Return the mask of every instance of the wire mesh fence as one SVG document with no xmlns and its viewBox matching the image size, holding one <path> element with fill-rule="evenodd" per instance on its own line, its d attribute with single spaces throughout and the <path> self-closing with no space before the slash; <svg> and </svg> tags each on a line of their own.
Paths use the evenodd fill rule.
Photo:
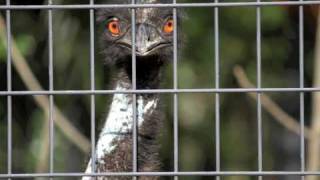
<svg viewBox="0 0 320 180">
<path fill-rule="evenodd" d="M 170 3 L 165 4 L 161 3 L 151 4 L 137 3 L 133 0 L 128 4 L 97 4 L 92 0 L 86 4 L 57 5 L 51 0 L 45 5 L 12 5 L 10 0 L 6 0 L 6 4 L 0 5 L 0 10 L 5 12 L 5 24 L 0 24 L 6 27 L 7 62 L 6 60 L 7 83 L 5 91 L 0 91 L 0 96 L 6 97 L 7 145 L 7 173 L 0 173 L 0 178 L 8 179 L 21 178 L 35 178 L 44 177 L 48 178 L 89 177 L 122 177 L 126 176 L 130 177 L 151 176 L 171 177 L 183 179 L 189 176 L 206 176 L 213 179 L 222 179 L 227 176 L 250 176 L 260 179 L 275 176 L 297 176 L 301 179 L 320 176 L 317 165 L 313 167 L 306 167 L 306 136 L 310 136 L 308 143 L 314 142 L 317 147 L 318 135 L 317 128 L 306 131 L 305 122 L 305 95 L 320 92 L 320 87 L 305 87 L 305 46 L 304 42 L 305 32 L 305 7 L 320 5 L 320 1 L 277 1 L 231 2 L 219 1 L 201 3 L 197 2 L 191 3 L 181 3 L 174 0 Z M 173 56 L 172 61 L 173 87 L 165 89 L 137 89 L 136 40 L 136 26 L 132 24 L 132 88 L 128 90 L 102 90 L 96 88 L 96 55 L 95 38 L 96 34 L 95 11 L 108 8 L 121 9 L 131 9 L 131 23 L 136 25 L 136 10 L 140 8 L 147 8 L 172 9 L 174 27 L 178 27 L 177 11 L 188 8 L 211 8 L 214 13 L 212 21 L 214 22 L 213 33 L 214 57 L 212 61 L 214 65 L 214 88 L 179 88 L 178 63 L 179 56 L 178 37 L 183 30 L 178 28 L 174 29 L 173 38 Z M 85 169 L 80 172 L 57 172 L 54 167 L 55 151 L 54 147 L 56 127 L 65 126 L 69 131 L 65 133 L 70 139 L 74 138 L 78 141 L 86 141 L 82 134 L 78 134 L 55 105 L 55 96 L 66 96 L 73 95 L 90 97 L 89 105 L 90 117 L 90 147 L 78 145 L 83 149 L 90 149 L 92 162 L 95 162 L 97 133 L 96 128 L 96 98 L 100 95 L 113 95 L 115 94 L 128 94 L 132 95 L 133 120 L 132 137 L 133 135 L 132 172 L 97 172 L 95 163 L 91 164 L 92 173 L 85 173 Z M 298 87 L 262 87 L 263 56 L 262 49 L 262 8 L 271 7 L 284 7 L 298 7 L 298 32 L 299 80 Z M 90 82 L 89 89 L 85 90 L 59 90 L 54 87 L 54 46 L 55 34 L 53 30 L 53 14 L 54 10 L 83 10 L 89 12 L 89 48 L 90 61 L 88 69 Z M 254 87 L 244 86 L 237 88 L 227 88 L 220 86 L 222 81 L 220 48 L 220 14 L 221 8 L 236 8 L 239 7 L 249 7 L 255 9 L 255 46 L 256 82 Z M 17 51 L 12 39 L 11 18 L 14 13 L 20 10 L 45 10 L 48 15 L 47 23 L 48 35 L 47 39 L 48 53 L 48 89 L 44 90 L 36 85 L 36 90 L 13 90 L 12 68 Z M 138 141 L 137 94 L 167 94 L 172 95 L 173 127 L 173 171 L 145 172 L 138 171 Z M 245 171 L 235 170 L 227 171 L 222 169 L 221 150 L 222 132 L 220 128 L 222 120 L 221 115 L 221 96 L 230 93 L 250 93 L 256 100 L 256 121 L 257 141 L 256 150 L 256 171 Z M 215 142 L 215 147 L 212 151 L 215 156 L 214 163 L 215 169 L 207 171 L 181 171 L 179 165 L 179 120 L 184 121 L 179 116 L 179 94 L 200 94 L 202 93 L 214 95 L 215 112 L 213 133 L 210 140 Z M 264 162 L 263 127 L 263 108 L 267 100 L 266 93 L 297 93 L 299 97 L 299 122 L 299 126 L 287 124 L 287 128 L 299 134 L 299 170 L 282 171 L 266 170 L 263 166 Z M 38 97 L 37 102 L 44 108 L 49 119 L 48 129 L 49 133 L 49 168 L 47 173 L 14 173 L 13 168 L 13 112 L 13 98 L 21 96 Z M 315 156 L 315 161 L 320 160 Z M 270 107 L 276 107 L 272 103 Z"/>
</svg>

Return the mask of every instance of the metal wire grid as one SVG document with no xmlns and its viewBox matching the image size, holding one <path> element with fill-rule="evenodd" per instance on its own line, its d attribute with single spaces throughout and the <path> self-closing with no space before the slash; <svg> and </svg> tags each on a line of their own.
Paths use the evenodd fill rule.
<svg viewBox="0 0 320 180">
<path fill-rule="evenodd" d="M 319 5 L 320 1 L 305 1 L 301 0 L 297 1 L 265 2 L 258 0 L 255 2 L 219 2 L 216 0 L 211 3 L 178 3 L 174 0 L 172 4 L 135 4 L 135 0 L 130 4 L 94 4 L 94 0 L 90 0 L 90 4 L 84 5 L 53 5 L 52 0 L 48 0 L 48 5 L 26 5 L 22 6 L 10 4 L 10 0 L 6 0 L 6 5 L 0 5 L 0 10 L 6 10 L 7 44 L 7 76 L 7 91 L 0 91 L 0 96 L 7 96 L 8 146 L 7 174 L 0 174 L 0 178 L 24 178 L 47 177 L 51 178 L 55 177 L 108 176 L 132 176 L 135 180 L 137 176 L 170 176 L 176 179 L 180 176 L 215 176 L 217 180 L 222 176 L 258 176 L 260 180 L 265 176 L 276 175 L 280 176 L 297 175 L 303 180 L 305 175 L 320 175 L 319 171 L 310 172 L 305 170 L 305 152 L 304 129 L 304 92 L 316 92 L 320 91 L 320 87 L 304 88 L 304 25 L 303 5 Z M 210 7 L 214 8 L 214 13 L 215 59 L 215 88 L 199 89 L 179 89 L 178 85 L 177 62 L 178 58 L 177 51 L 177 42 L 178 30 L 174 29 L 173 63 L 174 85 L 173 89 L 136 90 L 136 83 L 135 26 L 132 26 L 132 81 L 133 83 L 132 90 L 121 91 L 115 90 L 95 90 L 95 73 L 94 69 L 95 65 L 94 44 L 94 10 L 102 8 L 131 8 L 132 22 L 134 25 L 136 19 L 135 14 L 135 8 L 173 8 L 173 17 L 176 28 L 177 26 L 177 8 L 185 8 L 187 7 Z M 53 161 L 54 157 L 54 114 L 53 109 L 54 99 L 54 95 L 90 95 L 91 99 L 91 152 L 92 161 L 94 162 L 95 153 L 95 95 L 104 94 L 115 94 L 117 93 L 132 94 L 133 98 L 133 108 L 136 109 L 136 93 L 168 93 L 174 95 L 174 159 L 174 170 L 171 172 L 137 172 L 137 124 L 134 110 L 133 137 L 134 137 L 133 148 L 133 172 L 118 172 L 96 173 L 84 174 L 86 173 L 55 173 Z M 285 6 L 283 5 L 295 6 L 299 6 L 299 88 L 262 88 L 261 73 L 261 7 L 270 6 Z M 48 10 L 48 21 L 49 71 L 49 91 L 12 91 L 11 32 L 11 10 L 18 10 L 20 9 L 26 10 L 35 9 L 44 9 Z M 300 92 L 300 126 L 301 130 L 300 141 L 300 163 L 301 167 L 300 171 L 263 171 L 262 162 L 263 162 L 262 131 L 261 92 Z M 88 9 L 90 12 L 90 79 L 91 83 L 90 90 L 54 90 L 53 81 L 53 38 L 52 9 Z M 257 88 L 220 88 L 220 73 L 219 68 L 220 64 L 219 43 L 219 7 L 240 7 L 243 6 L 252 6 L 256 7 L 256 34 Z M 256 92 L 257 96 L 258 162 L 258 171 L 221 171 L 220 164 L 220 93 L 242 93 L 245 92 Z M 27 96 L 29 95 L 49 95 L 49 107 L 50 111 L 49 116 L 50 121 L 49 132 L 50 144 L 49 173 L 25 174 L 18 174 L 12 173 L 12 96 Z M 199 171 L 183 172 L 179 171 L 178 146 L 178 93 L 215 93 L 215 129 L 216 155 L 216 171 Z M 92 169 L 95 170 L 95 163 L 92 164 Z"/>
</svg>

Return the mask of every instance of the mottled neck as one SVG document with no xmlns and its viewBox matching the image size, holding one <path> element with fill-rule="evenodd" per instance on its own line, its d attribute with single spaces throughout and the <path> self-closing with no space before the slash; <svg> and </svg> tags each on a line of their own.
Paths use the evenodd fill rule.
<svg viewBox="0 0 320 180">
<path fill-rule="evenodd" d="M 97 166 L 97 172 L 114 172 L 119 171 L 123 172 L 132 170 L 132 164 L 133 140 L 132 131 L 134 118 L 133 117 L 133 94 L 121 94 L 117 93 L 113 97 L 108 116 L 106 118 L 105 123 L 99 137 L 96 147 L 96 161 L 94 162 Z M 159 144 L 156 142 L 162 125 L 162 117 L 158 110 L 159 97 L 155 94 L 136 94 L 136 116 L 138 132 L 138 167 L 139 171 L 155 171 L 159 170 L 160 165 L 158 157 Z M 157 58 L 148 58 L 146 59 L 137 59 L 136 80 L 136 89 L 156 89 L 159 87 L 164 61 Z M 119 72 L 117 79 L 119 79 L 115 86 L 115 90 L 123 91 L 132 89 L 132 68 L 131 63 L 121 63 L 117 65 Z M 92 157 L 86 169 L 86 173 L 91 173 Z M 84 177 L 82 180 L 91 180 L 91 178 Z"/>
<path fill-rule="evenodd" d="M 114 165 L 113 163 L 118 163 L 126 165 L 131 163 L 131 158 L 127 159 L 115 159 L 119 153 L 131 154 L 132 149 L 131 145 L 132 141 L 133 115 L 133 98 L 132 94 L 115 94 L 113 97 L 108 116 L 106 118 L 105 123 L 99 137 L 96 147 L 96 163 L 98 167 L 98 172 L 120 170 L 125 171 L 124 167 Z M 138 135 L 139 143 L 144 143 L 145 139 L 155 141 L 156 137 L 158 133 L 152 128 L 159 127 L 157 120 L 159 119 L 154 118 L 157 109 L 159 99 L 157 95 L 144 95 L 136 94 L 136 117 L 138 129 Z M 129 84 L 122 81 L 117 82 L 115 90 L 123 91 L 128 90 Z M 92 158 L 87 166 L 86 173 L 90 173 L 92 172 L 91 168 Z M 81 180 L 89 180 L 92 178 L 84 178 Z M 153 127 L 147 127 L 149 126 L 155 126 Z M 118 168 L 120 169 L 113 169 Z"/>
<path fill-rule="evenodd" d="M 125 135 L 131 135 L 133 126 L 133 100 L 132 95 L 128 94 L 115 94 L 113 98 L 111 106 L 103 128 L 100 135 L 97 145 L 96 152 L 98 161 L 101 161 L 105 155 L 110 153 L 116 148 L 117 144 L 116 142 L 120 141 Z M 137 95 L 136 102 L 136 117 L 138 128 L 139 130 L 144 123 L 146 119 L 145 117 L 153 113 L 157 107 L 158 103 L 158 97 L 154 96 L 149 97 L 140 95 Z M 117 82 L 116 90 L 122 91 L 127 90 L 127 84 L 122 82 Z M 148 134 L 145 135 L 148 136 Z"/>
</svg>

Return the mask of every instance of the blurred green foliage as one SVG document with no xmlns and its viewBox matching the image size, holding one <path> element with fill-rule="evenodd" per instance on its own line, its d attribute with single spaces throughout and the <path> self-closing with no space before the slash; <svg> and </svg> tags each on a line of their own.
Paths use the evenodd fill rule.
<svg viewBox="0 0 320 180">
<path fill-rule="evenodd" d="M 262 87 L 299 87 L 299 65 L 298 52 L 299 42 L 297 14 L 289 14 L 286 7 L 263 7 L 261 17 L 262 37 Z M 54 89 L 59 90 L 86 90 L 90 88 L 89 35 L 89 10 L 53 10 L 54 54 Z M 181 171 L 215 171 L 215 94 L 189 94 L 179 94 L 179 158 Z M 221 170 L 257 171 L 257 117 L 256 102 L 249 98 L 243 93 L 221 93 Z M 179 49 L 179 88 L 215 88 L 214 15 L 212 8 L 186 8 L 186 16 L 178 32 L 184 33 L 185 41 Z M 225 7 L 219 9 L 220 88 L 239 88 L 232 73 L 234 65 L 242 65 L 251 81 L 256 85 L 256 7 Z M 32 97 L 21 96 L 13 98 L 13 173 L 32 173 L 36 171 L 43 134 L 41 130 L 44 125 L 45 114 L 37 106 Z M 33 10 L 29 11 L 12 11 L 12 33 L 20 50 L 26 58 L 30 66 L 44 88 L 48 90 L 48 54 L 47 11 Z M 268 113 L 263 112 L 263 165 L 265 170 L 299 170 L 299 137 L 289 132 L 278 124 Z M 55 128 L 55 155 L 54 166 L 55 172 L 83 172 L 88 155 L 82 152 L 65 138 L 57 128 Z M 53 98 L 56 104 L 78 129 L 90 139 L 90 96 L 64 96 L 60 95 Z M 173 133 L 172 129 L 173 117 L 173 95 L 162 95 L 166 120 L 161 142 L 162 146 L 161 153 L 164 170 L 173 170 Z M 113 69 L 105 67 L 99 44 L 100 26 L 96 26 L 96 46 L 95 77 L 96 89 L 110 89 Z M 5 97 L 0 97 L 0 173 L 7 173 L 7 102 Z M 267 93 L 289 113 L 299 119 L 299 93 Z M 305 64 L 306 86 L 311 86 L 312 79 L 314 34 L 306 33 Z M 111 96 L 98 95 L 96 100 L 97 133 L 103 122 Z M 6 47 L 0 42 L 0 91 L 6 91 Z M 13 70 L 13 90 L 27 90 L 17 72 Z M 168 65 L 163 88 L 172 88 L 172 66 Z M 11 0 L 13 4 L 44 4 L 44 0 L 30 1 Z M 310 94 L 306 93 L 307 100 L 305 104 L 306 112 L 310 114 Z M 255 177 L 224 177 L 229 180 L 243 180 L 256 178 Z M 56 0 L 55 4 L 88 3 L 71 0 L 67 2 Z M 186 177 L 183 179 L 214 179 L 209 177 Z M 313 32 L 314 27 L 305 25 L 305 32 Z M 268 177 L 264 179 L 283 179 L 283 177 Z M 198 2 L 200 1 L 183 0 L 177 2 Z M 287 177 L 288 180 L 296 177 Z M 236 2 L 230 0 L 224 2 Z"/>
</svg>

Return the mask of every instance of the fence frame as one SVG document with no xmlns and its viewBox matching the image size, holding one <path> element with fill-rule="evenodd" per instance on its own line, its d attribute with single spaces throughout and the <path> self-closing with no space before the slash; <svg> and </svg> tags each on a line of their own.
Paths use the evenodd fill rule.
<svg viewBox="0 0 320 180">
<path fill-rule="evenodd" d="M 107 176 L 131 176 L 136 179 L 139 176 L 170 176 L 176 179 L 180 176 L 215 176 L 217 180 L 224 176 L 257 176 L 261 180 L 265 176 L 283 176 L 294 175 L 301 176 L 301 180 L 307 175 L 315 175 L 320 176 L 320 171 L 306 171 L 305 166 L 305 150 L 304 127 L 305 121 L 304 116 L 304 94 L 308 92 L 320 92 L 320 87 L 304 87 L 304 5 L 320 5 L 320 0 L 308 1 L 299 0 L 295 1 L 262 2 L 258 0 L 255 2 L 220 2 L 217 0 L 211 3 L 178 3 L 174 0 L 171 4 L 136 4 L 134 0 L 128 4 L 94 4 L 94 0 L 89 0 L 89 4 L 55 5 L 49 0 L 47 5 L 11 5 L 10 0 L 6 0 L 6 5 L 0 5 L 0 10 L 6 11 L 7 43 L 7 76 L 7 91 L 0 91 L 0 96 L 7 96 L 8 147 L 7 174 L 0 174 L 0 178 L 24 178 L 47 177 L 52 178 L 56 177 Z M 179 29 L 175 29 L 173 35 L 173 89 L 162 89 L 136 90 L 136 61 L 135 38 L 135 26 L 132 26 L 132 83 L 133 85 L 131 90 L 122 91 L 114 90 L 95 90 L 95 48 L 94 44 L 95 32 L 94 12 L 96 9 L 113 8 L 131 8 L 132 22 L 134 25 L 136 20 L 135 14 L 136 8 L 172 8 L 175 27 L 177 27 L 177 9 L 182 8 L 201 8 L 206 7 L 214 8 L 214 44 L 215 58 L 214 56 L 215 68 L 215 88 L 195 89 L 178 89 L 178 75 L 177 71 L 178 65 L 178 49 L 177 45 Z M 133 127 L 133 172 L 80 173 L 58 173 L 54 172 L 54 114 L 54 96 L 59 95 L 90 95 L 91 125 L 91 157 L 95 158 L 95 96 L 103 94 L 117 94 L 115 93 L 128 94 L 133 94 L 133 114 L 134 120 Z M 262 88 L 261 71 L 261 8 L 270 6 L 299 6 L 299 88 Z M 256 7 L 256 34 L 257 88 L 220 88 L 219 19 L 219 7 Z M 300 171 L 263 171 L 262 123 L 261 94 L 265 92 L 297 92 L 300 96 Z M 54 90 L 53 78 L 53 39 L 54 37 L 52 19 L 52 11 L 61 9 L 85 9 L 89 11 L 90 17 L 90 90 Z M 31 10 L 34 9 L 42 9 L 48 11 L 48 42 L 49 52 L 48 56 L 49 62 L 49 90 L 39 91 L 16 91 L 12 90 L 12 59 L 11 15 L 13 10 Z M 171 172 L 137 172 L 137 125 L 135 111 L 136 113 L 136 93 L 160 93 L 173 94 L 174 130 L 174 170 Z M 257 93 L 257 110 L 258 164 L 257 171 L 221 171 L 220 164 L 220 93 L 247 93 L 252 92 Z M 33 95 L 49 95 L 49 134 L 50 144 L 49 173 L 34 173 L 18 174 L 12 172 L 12 96 L 30 96 Z M 210 93 L 215 94 L 215 143 L 216 171 L 197 171 L 183 172 L 179 171 L 178 144 L 179 137 L 178 124 L 178 95 L 182 93 Z M 95 163 L 92 163 L 92 169 L 95 170 Z"/>
</svg>

